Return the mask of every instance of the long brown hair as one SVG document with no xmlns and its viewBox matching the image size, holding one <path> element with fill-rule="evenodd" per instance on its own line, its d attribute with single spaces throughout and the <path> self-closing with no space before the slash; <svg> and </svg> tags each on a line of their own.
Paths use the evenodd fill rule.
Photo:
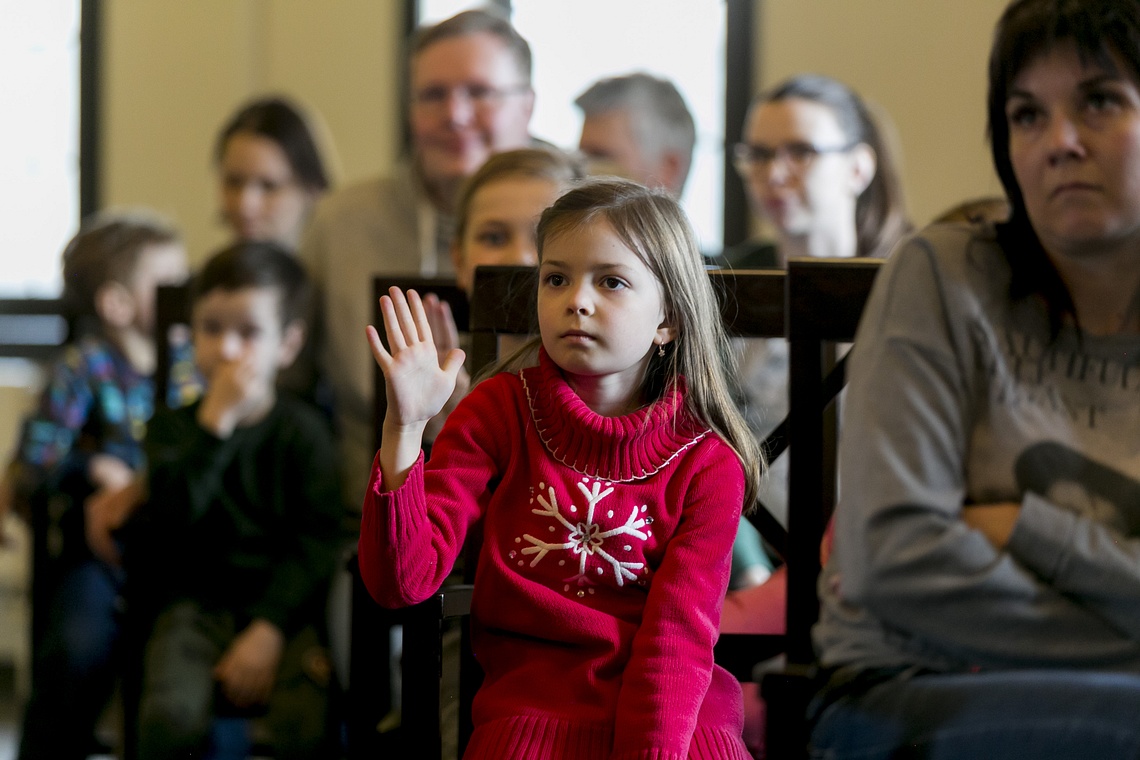
<svg viewBox="0 0 1140 760">
<path fill-rule="evenodd" d="M 750 511 L 756 502 L 765 465 L 762 452 L 732 398 L 726 379 L 733 370 L 730 348 L 716 298 L 689 221 L 677 201 L 663 191 L 651 190 L 627 180 L 604 178 L 584 182 L 564 195 L 542 214 L 537 231 L 538 255 L 541 262 L 546 241 L 604 220 L 656 278 L 663 292 L 665 321 L 674 328 L 677 337 L 667 345 L 664 358 L 653 354 L 643 384 L 643 398 L 653 404 L 683 376 L 688 386 L 686 409 L 725 441 L 739 458 L 745 473 L 745 508 Z"/>
</svg>

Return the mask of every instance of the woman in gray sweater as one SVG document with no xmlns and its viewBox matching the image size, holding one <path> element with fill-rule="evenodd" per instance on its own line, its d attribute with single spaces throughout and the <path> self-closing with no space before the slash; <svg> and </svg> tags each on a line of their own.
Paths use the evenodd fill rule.
<svg viewBox="0 0 1140 760">
<path fill-rule="evenodd" d="M 834 550 L 820 584 L 823 607 L 815 641 L 830 680 L 813 707 L 813 744 L 820 757 L 987 757 L 1140 757 L 1140 470 L 1140 3 L 1136 0 L 1015 0 L 999 22 L 991 55 L 988 108 L 993 157 L 1013 210 L 1008 224 L 932 227 L 903 245 L 881 272 L 854 344 L 841 448 L 842 494 L 836 517 Z"/>
</svg>

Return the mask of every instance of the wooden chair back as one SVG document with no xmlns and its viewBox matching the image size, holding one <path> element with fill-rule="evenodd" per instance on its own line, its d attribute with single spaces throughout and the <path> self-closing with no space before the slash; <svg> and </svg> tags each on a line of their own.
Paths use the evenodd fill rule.
<svg viewBox="0 0 1140 760">
<path fill-rule="evenodd" d="M 403 753 L 405 743 L 412 740 L 417 747 L 423 745 L 427 757 L 439 756 L 429 748 L 441 741 L 438 721 L 430 718 L 440 713 L 439 679 L 430 679 L 436 688 L 426 687 L 424 678 L 403 678 L 401 696 L 403 716 L 400 731 L 386 731 L 380 726 L 392 708 L 391 689 L 392 685 L 390 631 L 395 624 L 404 626 L 403 671 L 413 667 L 423 673 L 439 668 L 443 650 L 443 630 L 446 620 L 441 611 L 432 609 L 434 598 L 407 610 L 388 610 L 377 605 L 363 584 L 354 552 L 348 565 L 352 575 L 349 679 L 346 709 L 346 730 L 349 756 L 354 758 Z M 388 342 L 378 301 L 392 286 L 426 295 L 432 292 L 449 305 L 460 331 L 466 331 L 469 321 L 469 308 L 466 295 L 452 279 L 377 274 L 372 281 L 373 323 L 386 347 Z M 381 370 L 374 366 L 373 415 L 376 447 L 380 447 L 383 422 L 387 407 L 386 388 Z"/>
<path fill-rule="evenodd" d="M 820 548 L 837 499 L 838 398 L 845 382 L 845 358 L 837 358 L 839 345 L 854 341 L 856 329 L 874 280 L 882 263 L 875 259 L 828 259 L 806 258 L 788 262 L 786 309 L 790 356 L 788 442 L 793 453 L 789 465 L 787 570 L 788 574 L 786 632 L 788 669 L 765 675 L 761 690 L 767 704 L 767 754 L 773 758 L 807 758 L 806 709 L 816 685 L 810 673 L 815 660 L 810 631 L 820 615 L 816 585 L 821 571 Z"/>
<path fill-rule="evenodd" d="M 159 404 L 170 405 L 171 369 L 174 362 L 173 352 L 177 341 L 189 339 L 190 311 L 190 286 L 187 284 L 159 286 L 156 296 L 155 309 L 155 328 L 156 370 L 154 380 L 156 409 Z"/>
</svg>

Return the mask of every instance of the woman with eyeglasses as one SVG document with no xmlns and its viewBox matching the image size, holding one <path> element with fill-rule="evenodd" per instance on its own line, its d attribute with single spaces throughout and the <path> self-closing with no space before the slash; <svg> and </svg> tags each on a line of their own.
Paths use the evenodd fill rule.
<svg viewBox="0 0 1140 760">
<path fill-rule="evenodd" d="M 890 152 L 874 119 L 858 95 L 841 82 L 821 75 L 803 74 L 790 79 L 761 94 L 751 105 L 741 142 L 734 146 L 734 163 L 743 180 L 754 211 L 772 225 L 778 239 L 775 248 L 752 245 L 729 250 L 725 256 L 735 269 L 780 266 L 790 258 L 809 256 L 817 257 L 886 256 L 894 243 L 909 229 L 901 186 Z"/>
<path fill-rule="evenodd" d="M 805 74 L 788 80 L 759 95 L 752 104 L 733 157 L 755 212 L 768 222 L 777 236 L 776 245 L 751 241 L 726 251 L 725 262 L 734 269 L 783 268 L 790 257 L 884 257 L 909 228 L 899 179 L 880 129 L 859 96 L 843 83 L 824 76 Z M 765 437 L 787 413 L 788 346 L 784 340 L 737 340 L 740 385 L 747 419 L 758 439 Z M 785 632 L 786 574 L 780 567 L 763 583 L 731 592 L 726 599 L 720 628 L 723 632 L 777 634 Z M 760 496 L 763 506 L 779 518 L 787 514 L 787 456 L 774 460 Z M 762 754 L 764 710 L 755 689 L 746 688 L 746 740 L 757 757 Z M 760 539 L 752 525 L 742 522 L 734 556 L 734 569 L 748 564 L 749 548 Z"/>
<path fill-rule="evenodd" d="M 233 115 L 220 132 L 215 151 L 222 219 L 238 241 L 276 242 L 290 250 L 296 249 L 305 223 L 317 200 L 331 185 L 310 124 L 298 106 L 280 97 L 270 97 L 249 102 Z"/>
</svg>

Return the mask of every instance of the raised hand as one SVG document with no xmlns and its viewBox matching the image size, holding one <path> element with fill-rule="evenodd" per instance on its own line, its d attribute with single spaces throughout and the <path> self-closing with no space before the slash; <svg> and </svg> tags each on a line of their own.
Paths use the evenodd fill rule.
<svg viewBox="0 0 1140 760">
<path fill-rule="evenodd" d="M 374 327 L 368 326 L 367 333 L 371 350 L 385 377 L 388 405 L 385 426 L 390 422 L 403 427 L 422 425 L 442 410 L 456 386 L 456 380 L 464 359 L 464 352 L 455 346 L 438 349 L 424 303 L 413 289 L 406 296 L 397 288 L 393 288 L 380 301 L 390 353 L 382 344 Z M 438 299 L 431 297 L 435 302 L 438 317 Z"/>
<path fill-rule="evenodd" d="M 390 351 L 384 347 L 374 327 L 368 325 L 366 332 L 371 350 L 385 377 L 387 405 L 379 460 L 384 487 L 393 489 L 402 485 L 408 472 L 418 458 L 427 423 L 442 410 L 455 390 L 465 353 L 457 348 L 449 348 L 441 361 L 423 302 L 415 291 L 409 291 L 407 297 L 396 287 L 379 300 Z"/>
</svg>

